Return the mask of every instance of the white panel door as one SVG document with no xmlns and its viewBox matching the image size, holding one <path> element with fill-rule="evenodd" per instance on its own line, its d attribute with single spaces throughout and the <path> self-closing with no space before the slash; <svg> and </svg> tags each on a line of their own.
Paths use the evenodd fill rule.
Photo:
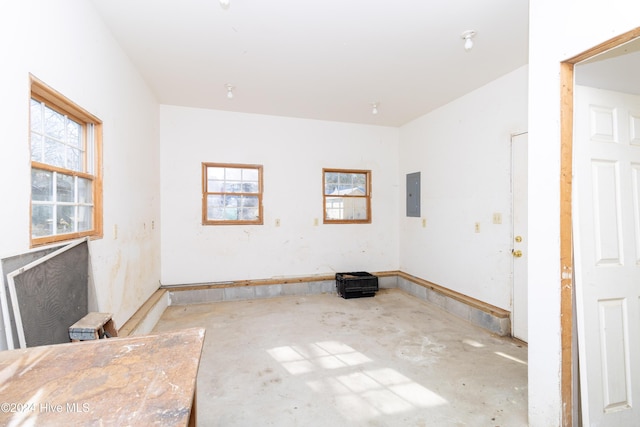
<svg viewBox="0 0 640 427">
<path fill-rule="evenodd" d="M 528 207 L 528 133 L 517 134 L 511 137 L 512 159 L 512 195 L 513 237 L 512 247 L 513 263 L 512 269 L 513 273 L 513 298 L 512 321 L 512 336 L 528 343 L 528 235 L 527 231 L 528 225 L 527 217 Z"/>
<path fill-rule="evenodd" d="M 640 166 L 640 97 L 576 86 L 574 109 L 574 226 L 575 273 L 581 393 L 584 426 L 640 426 Z"/>
</svg>

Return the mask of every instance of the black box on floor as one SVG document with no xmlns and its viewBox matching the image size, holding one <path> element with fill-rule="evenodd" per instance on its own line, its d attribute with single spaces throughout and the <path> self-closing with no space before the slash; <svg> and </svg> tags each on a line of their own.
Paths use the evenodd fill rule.
<svg viewBox="0 0 640 427">
<path fill-rule="evenodd" d="M 335 277 L 336 281 L 337 294 L 345 299 L 364 297 L 373 297 L 378 290 L 378 277 L 366 272 L 349 272 L 347 273 L 336 273 Z"/>
</svg>

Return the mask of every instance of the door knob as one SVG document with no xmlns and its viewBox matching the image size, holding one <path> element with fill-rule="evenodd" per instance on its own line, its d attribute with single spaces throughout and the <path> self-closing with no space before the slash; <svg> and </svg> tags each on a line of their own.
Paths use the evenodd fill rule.
<svg viewBox="0 0 640 427">
<path fill-rule="evenodd" d="M 516 242 L 522 242 L 522 236 L 516 236 L 515 239 Z"/>
<path fill-rule="evenodd" d="M 514 257 L 518 258 L 523 256 L 523 254 L 521 250 L 512 250 L 512 253 Z"/>
</svg>

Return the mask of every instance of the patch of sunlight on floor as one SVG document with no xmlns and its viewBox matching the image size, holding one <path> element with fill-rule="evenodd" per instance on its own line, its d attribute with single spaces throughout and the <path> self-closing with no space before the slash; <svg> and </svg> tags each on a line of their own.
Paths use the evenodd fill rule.
<svg viewBox="0 0 640 427">
<path fill-rule="evenodd" d="M 335 369 L 363 364 L 372 361 L 369 358 L 345 344 L 334 342 L 322 342 L 308 345 L 304 347 L 298 346 L 285 346 L 267 350 L 267 352 L 287 370 L 290 374 L 297 375 L 311 372 L 317 369 Z"/>
<path fill-rule="evenodd" d="M 485 347 L 485 345 L 474 340 L 470 339 L 466 339 L 462 340 L 463 343 L 471 346 L 477 348 L 481 348 Z"/>
<path fill-rule="evenodd" d="M 353 421 L 361 421 L 383 415 L 392 415 L 420 408 L 433 407 L 449 403 L 444 398 L 391 368 L 363 369 L 363 365 L 373 361 L 365 355 L 342 343 L 332 341 L 315 343 L 304 346 L 284 346 L 271 349 L 266 351 L 292 375 L 308 374 L 313 371 L 341 369 L 332 376 L 324 376 L 319 379 L 310 379 L 306 383 L 314 392 L 334 395 L 336 402 L 336 409 L 346 418 Z"/>
<path fill-rule="evenodd" d="M 502 352 L 495 352 L 496 355 L 503 357 L 509 360 L 511 360 L 524 365 L 528 365 L 528 363 L 527 362 L 515 357 Z"/>
</svg>

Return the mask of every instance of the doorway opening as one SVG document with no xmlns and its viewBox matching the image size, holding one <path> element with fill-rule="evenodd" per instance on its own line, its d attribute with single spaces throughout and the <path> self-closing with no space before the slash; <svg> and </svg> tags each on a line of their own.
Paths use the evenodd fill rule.
<svg viewBox="0 0 640 427">
<path fill-rule="evenodd" d="M 576 66 L 584 63 L 600 55 L 612 53 L 614 49 L 618 48 L 640 37 L 640 27 L 607 41 L 561 63 L 561 135 L 560 226 L 561 286 L 561 380 L 562 401 L 564 410 L 562 422 L 564 426 L 572 426 L 574 418 L 579 417 L 578 411 L 579 403 L 578 398 L 579 386 L 576 374 L 577 370 L 576 337 L 574 319 L 575 284 L 574 273 L 573 235 L 572 230 L 574 217 L 573 208 L 573 160 L 574 118 L 574 86 L 576 75 Z"/>
</svg>

